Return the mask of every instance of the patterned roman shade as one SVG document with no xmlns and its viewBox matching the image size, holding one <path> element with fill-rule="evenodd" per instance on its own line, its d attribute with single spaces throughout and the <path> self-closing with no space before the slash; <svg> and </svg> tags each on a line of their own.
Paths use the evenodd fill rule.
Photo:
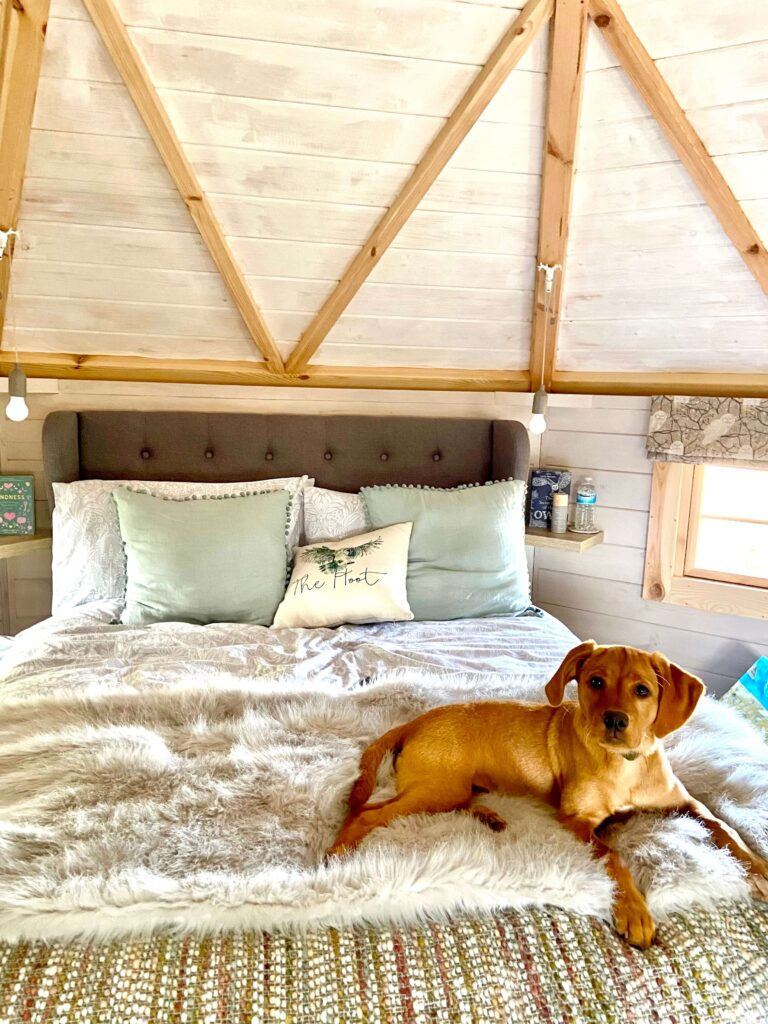
<svg viewBox="0 0 768 1024">
<path fill-rule="evenodd" d="M 728 464 L 765 463 L 768 469 L 768 400 L 706 397 L 655 396 L 652 401 L 647 446 L 648 457 L 653 460 L 692 463 L 713 463 Z"/>
</svg>

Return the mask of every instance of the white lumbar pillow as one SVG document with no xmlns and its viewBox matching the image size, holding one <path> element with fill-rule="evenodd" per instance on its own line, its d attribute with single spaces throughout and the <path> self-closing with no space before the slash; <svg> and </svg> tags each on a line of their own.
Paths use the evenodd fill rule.
<svg viewBox="0 0 768 1024">
<path fill-rule="evenodd" d="M 408 552 L 412 523 L 400 523 L 344 539 L 294 548 L 294 567 L 284 598 L 277 611 L 271 628 L 298 627 L 330 627 L 348 623 L 367 623 L 411 620 L 413 616 L 407 600 L 406 583 Z"/>
</svg>

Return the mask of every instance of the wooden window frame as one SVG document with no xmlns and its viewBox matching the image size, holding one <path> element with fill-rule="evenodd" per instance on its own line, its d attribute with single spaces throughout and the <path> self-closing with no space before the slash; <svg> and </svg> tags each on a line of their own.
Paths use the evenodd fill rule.
<svg viewBox="0 0 768 1024">
<path fill-rule="evenodd" d="M 651 500 L 643 589 L 643 599 L 686 606 L 710 612 L 768 619 L 768 593 L 765 588 L 684 575 L 688 533 L 693 503 L 695 499 L 695 466 L 681 463 L 655 462 L 653 466 Z"/>
</svg>

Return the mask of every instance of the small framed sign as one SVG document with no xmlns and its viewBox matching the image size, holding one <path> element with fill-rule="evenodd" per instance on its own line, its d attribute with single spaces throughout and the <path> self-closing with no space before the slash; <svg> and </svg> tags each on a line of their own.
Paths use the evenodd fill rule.
<svg viewBox="0 0 768 1024">
<path fill-rule="evenodd" d="M 0 476 L 0 535 L 32 535 L 35 531 L 35 510 L 34 477 L 30 475 L 18 476 L 5 476 Z"/>
</svg>

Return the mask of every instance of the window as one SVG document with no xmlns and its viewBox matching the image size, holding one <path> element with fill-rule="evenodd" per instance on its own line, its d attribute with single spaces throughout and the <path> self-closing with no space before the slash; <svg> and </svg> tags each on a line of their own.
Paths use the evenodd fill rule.
<svg viewBox="0 0 768 1024">
<path fill-rule="evenodd" d="M 759 470 L 703 465 L 694 467 L 692 492 L 684 567 L 684 575 L 768 589 L 768 472 Z"/>
<path fill-rule="evenodd" d="M 768 619 L 768 472 L 762 469 L 656 462 L 654 467 L 643 595 L 646 599 L 685 605 L 710 611 Z"/>
</svg>

